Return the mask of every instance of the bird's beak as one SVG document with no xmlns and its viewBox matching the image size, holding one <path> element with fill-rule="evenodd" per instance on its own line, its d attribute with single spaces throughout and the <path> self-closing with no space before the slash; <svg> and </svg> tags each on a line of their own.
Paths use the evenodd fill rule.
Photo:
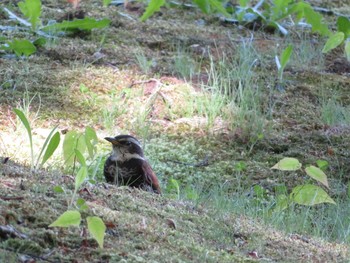
<svg viewBox="0 0 350 263">
<path fill-rule="evenodd" d="M 114 139 L 116 138 L 110 137 L 105 137 L 104 139 L 115 145 L 118 145 L 119 144 L 118 140 Z"/>
</svg>

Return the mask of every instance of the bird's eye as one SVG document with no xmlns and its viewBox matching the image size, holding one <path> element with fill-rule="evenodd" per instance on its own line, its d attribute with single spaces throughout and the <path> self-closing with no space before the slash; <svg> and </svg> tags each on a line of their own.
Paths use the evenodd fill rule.
<svg viewBox="0 0 350 263">
<path fill-rule="evenodd" d="M 126 146 L 130 146 L 131 144 L 130 140 L 129 142 L 128 140 L 125 144 Z"/>
</svg>

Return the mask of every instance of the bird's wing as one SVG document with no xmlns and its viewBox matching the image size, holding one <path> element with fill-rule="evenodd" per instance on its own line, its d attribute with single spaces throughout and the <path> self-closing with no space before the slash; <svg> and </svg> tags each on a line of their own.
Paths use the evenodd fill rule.
<svg viewBox="0 0 350 263">
<path fill-rule="evenodd" d="M 155 193 L 161 194 L 161 191 L 158 179 L 155 174 L 148 162 L 144 161 L 142 164 L 142 168 L 145 175 L 146 183 L 150 185 Z"/>
</svg>

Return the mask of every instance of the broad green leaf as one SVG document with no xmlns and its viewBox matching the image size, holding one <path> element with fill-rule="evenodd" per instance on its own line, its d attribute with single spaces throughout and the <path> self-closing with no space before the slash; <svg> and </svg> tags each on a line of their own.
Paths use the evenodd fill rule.
<svg viewBox="0 0 350 263">
<path fill-rule="evenodd" d="M 347 58 L 347 59 L 350 63 L 350 39 L 348 38 L 345 42 L 345 54 Z"/>
<path fill-rule="evenodd" d="M 98 143 L 98 139 L 95 130 L 90 127 L 86 127 L 85 132 L 85 140 L 88 152 L 91 159 L 93 158 L 95 149 L 95 145 Z"/>
<path fill-rule="evenodd" d="M 239 6 L 242 7 L 246 7 L 250 0 L 239 0 Z"/>
<path fill-rule="evenodd" d="M 24 113 L 20 110 L 16 108 L 15 107 L 14 111 L 17 116 L 18 116 L 22 123 L 25 127 L 26 128 L 30 143 L 31 152 L 32 166 L 32 170 L 34 167 L 34 157 L 33 148 L 32 133 L 31 128 L 29 122 Z"/>
<path fill-rule="evenodd" d="M 57 148 L 60 142 L 60 136 L 59 132 L 56 132 L 51 139 L 45 152 L 41 164 L 42 165 L 50 158 Z"/>
<path fill-rule="evenodd" d="M 305 205 L 310 206 L 322 203 L 329 203 L 336 204 L 334 200 L 320 187 L 315 185 L 310 184 L 306 184 L 304 185 L 296 186 L 292 191 L 290 195 L 290 198 L 295 202 L 301 205 Z"/>
<path fill-rule="evenodd" d="M 293 47 L 290 43 L 287 48 L 284 49 L 281 55 L 281 56 L 280 60 L 282 69 L 284 69 L 289 60 L 293 50 Z"/>
<path fill-rule="evenodd" d="M 322 18 L 323 18 L 321 14 L 313 10 L 311 6 L 309 6 L 304 8 L 304 15 L 306 19 L 307 23 L 311 24 L 313 33 L 314 32 L 317 32 L 324 36 L 328 36 L 330 33 L 329 29 L 328 29 L 327 25 L 322 22 Z"/>
<path fill-rule="evenodd" d="M 57 193 L 65 193 L 64 188 L 60 186 L 55 186 L 53 189 L 54 192 Z"/>
<path fill-rule="evenodd" d="M 103 6 L 106 7 L 113 1 L 111 0 L 103 0 Z"/>
<path fill-rule="evenodd" d="M 32 30 L 35 30 L 40 21 L 41 9 L 41 0 L 26 0 L 21 2 L 20 3 L 19 1 L 18 6 L 25 17 L 28 18 L 32 26 Z"/>
<path fill-rule="evenodd" d="M 94 217 L 89 216 L 85 219 L 87 220 L 88 229 L 92 237 L 96 240 L 98 244 L 101 249 L 103 248 L 105 232 L 106 231 L 106 227 L 104 223 L 100 217 L 92 216 Z"/>
<path fill-rule="evenodd" d="M 65 163 L 67 166 L 71 166 L 73 163 L 75 159 L 75 149 L 79 150 L 82 153 L 84 153 L 86 149 L 86 145 L 84 136 L 82 134 L 75 131 L 70 131 L 66 133 L 63 143 L 63 155 Z"/>
<path fill-rule="evenodd" d="M 81 152 L 77 149 L 74 149 L 75 154 L 79 162 L 82 166 L 86 166 L 86 162 L 85 158 Z"/>
<path fill-rule="evenodd" d="M 19 57 L 23 55 L 27 57 L 36 52 L 36 48 L 29 40 L 25 39 L 15 39 L 11 42 L 7 42 L 8 46 L 7 50 L 11 50 Z"/>
<path fill-rule="evenodd" d="M 300 169 L 302 165 L 301 164 L 298 160 L 294 158 L 290 158 L 286 157 L 281 160 L 270 169 L 277 169 L 283 171 L 294 171 Z"/>
<path fill-rule="evenodd" d="M 203 13 L 208 14 L 210 13 L 210 5 L 208 0 L 193 0 L 193 3 L 195 3 Z"/>
<path fill-rule="evenodd" d="M 350 20 L 347 18 L 343 16 L 340 16 L 337 20 L 337 28 L 339 32 L 343 32 L 346 38 L 350 37 Z"/>
<path fill-rule="evenodd" d="M 310 166 L 305 169 L 305 170 L 308 175 L 312 178 L 321 183 L 328 188 L 329 188 L 327 177 L 325 173 L 319 168 L 314 166 Z"/>
<path fill-rule="evenodd" d="M 323 48 L 322 53 L 326 53 L 340 45 L 344 40 L 344 33 L 342 32 L 337 32 L 330 36 L 325 45 Z"/>
<path fill-rule="evenodd" d="M 141 17 L 141 21 L 145 21 L 146 20 L 156 12 L 160 10 L 161 9 L 159 8 L 165 4 L 165 0 L 150 0 L 150 1 L 145 11 Z"/>
<path fill-rule="evenodd" d="M 323 160 L 317 160 L 316 163 L 319 168 L 324 171 L 325 170 L 327 169 L 329 165 L 327 161 Z"/>
<path fill-rule="evenodd" d="M 91 30 L 95 28 L 103 28 L 109 26 L 109 25 L 111 21 L 108 19 L 96 20 L 92 18 L 86 18 L 82 19 L 77 19 L 70 21 L 63 21 L 63 22 L 50 25 L 46 26 L 40 29 L 46 32 L 51 32 L 55 33 L 61 31 L 68 31 L 87 30 Z"/>
<path fill-rule="evenodd" d="M 64 227 L 75 226 L 79 226 L 81 221 L 81 215 L 79 211 L 74 210 L 70 210 L 65 212 L 61 215 L 60 217 L 51 224 L 50 223 L 49 227 Z"/>
<path fill-rule="evenodd" d="M 226 10 L 223 5 L 222 2 L 221 2 L 217 0 L 209 0 L 209 5 L 213 7 L 214 11 L 217 11 L 222 14 L 226 16 L 226 17 L 230 17 L 230 15 Z"/>
<path fill-rule="evenodd" d="M 87 177 L 88 173 L 88 170 L 86 166 L 82 166 L 79 170 L 75 178 L 75 191 L 77 191 L 80 187 Z"/>
</svg>

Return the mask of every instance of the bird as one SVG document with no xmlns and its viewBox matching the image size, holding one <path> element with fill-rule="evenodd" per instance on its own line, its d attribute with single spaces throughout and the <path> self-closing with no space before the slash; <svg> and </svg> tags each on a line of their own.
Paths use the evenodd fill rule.
<svg viewBox="0 0 350 263">
<path fill-rule="evenodd" d="M 147 160 L 145 158 L 141 144 L 136 138 L 130 135 L 119 135 L 115 137 L 105 137 L 104 139 L 112 144 L 112 153 L 106 160 L 104 166 L 104 175 L 107 183 L 113 183 L 119 185 L 126 185 L 131 187 L 140 188 L 140 189 L 158 194 L 161 194 L 161 191 L 158 179 Z"/>
</svg>

